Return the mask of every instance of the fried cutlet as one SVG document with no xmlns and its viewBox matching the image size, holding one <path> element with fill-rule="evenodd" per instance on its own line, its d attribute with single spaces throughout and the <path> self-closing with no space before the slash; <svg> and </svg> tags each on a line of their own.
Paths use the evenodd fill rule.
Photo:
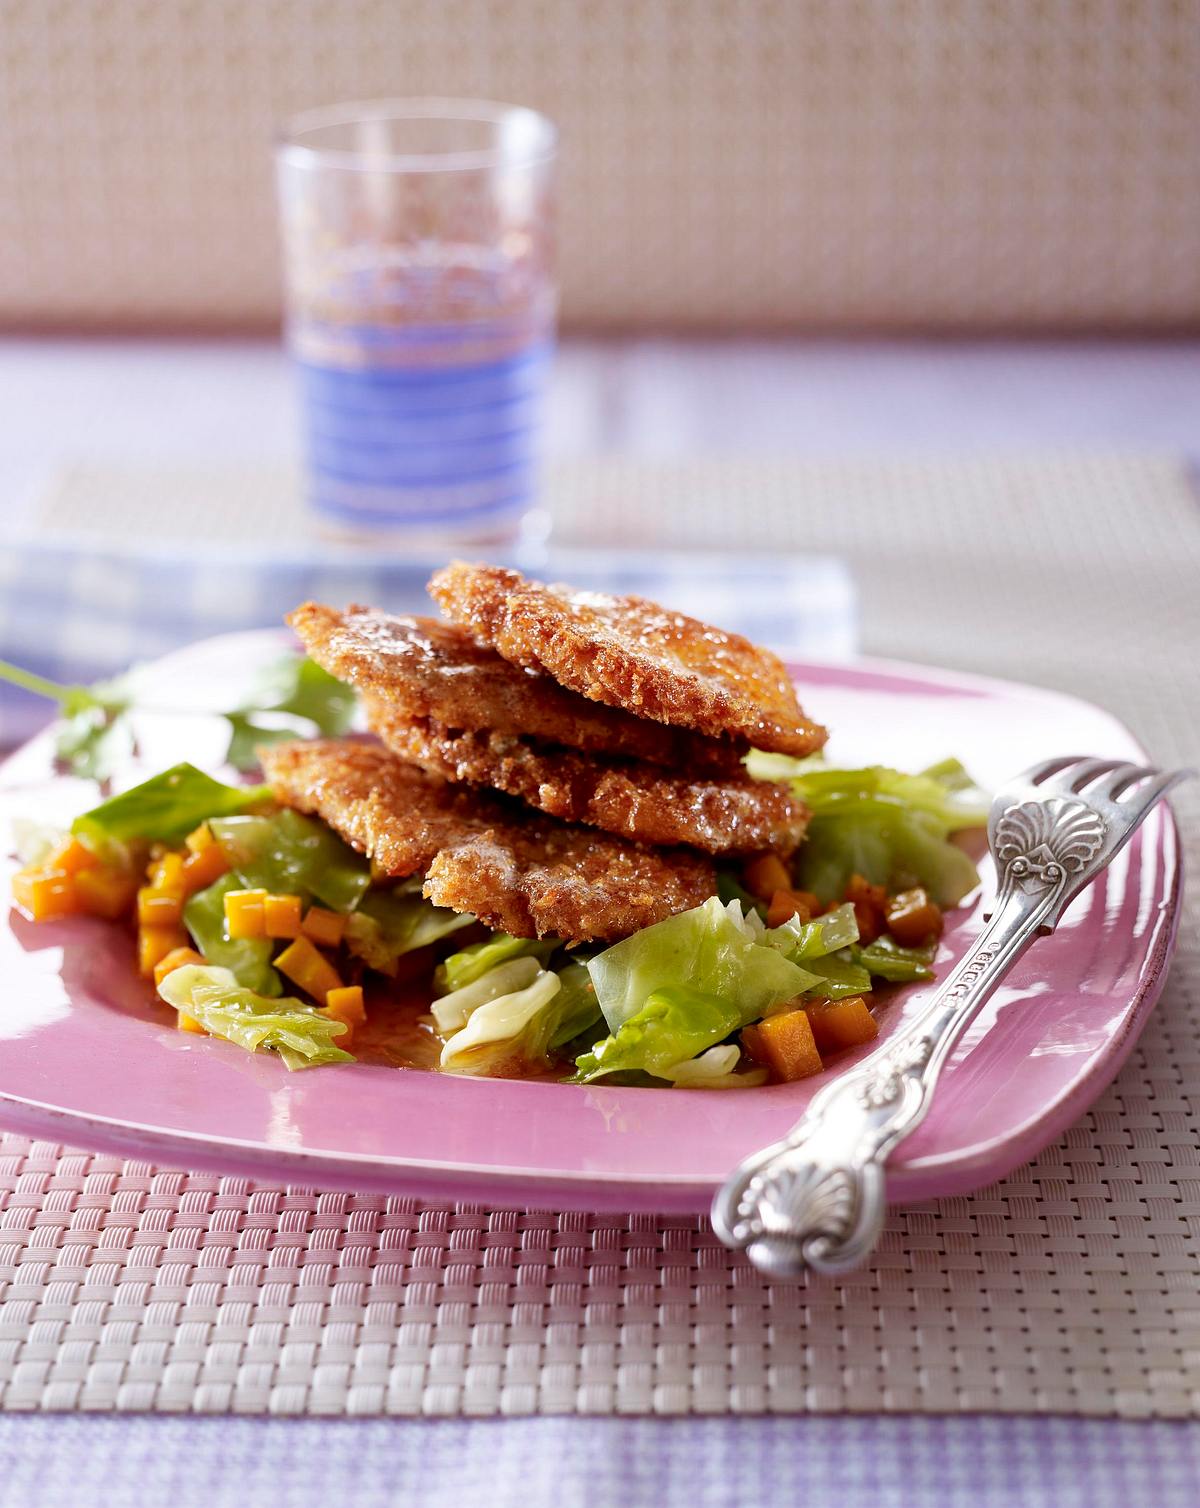
<svg viewBox="0 0 1200 1508">
<path fill-rule="evenodd" d="M 478 645 L 464 629 L 431 618 L 401 617 L 355 605 L 342 612 L 311 601 L 296 609 L 287 619 L 319 665 L 386 704 L 393 714 L 411 719 L 431 719 L 447 728 L 526 737 L 576 749 L 643 760 L 675 770 L 719 774 L 738 772 L 747 746 L 729 739 L 717 740 L 636 717 L 575 695 L 547 676 L 521 669 L 489 648 Z"/>
<path fill-rule="evenodd" d="M 512 569 L 454 562 L 435 573 L 428 588 L 448 617 L 517 666 L 546 673 L 562 686 L 591 700 L 664 724 L 687 728 L 708 736 L 747 740 L 757 748 L 803 756 L 821 747 L 828 735 L 801 712 L 788 672 L 779 657 L 745 639 L 637 597 L 584 592 L 528 580 Z"/>
<path fill-rule="evenodd" d="M 429 775 L 382 747 L 348 738 L 278 744 L 259 751 L 263 769 L 280 802 L 320 817 L 388 875 L 399 877 L 425 872 L 424 895 L 437 904 L 473 914 L 487 926 L 519 937 L 554 935 L 570 941 L 618 938 L 699 904 L 715 892 L 715 874 L 706 858 L 683 849 L 652 849 L 515 808 L 500 798 Z"/>
<path fill-rule="evenodd" d="M 395 716 L 386 701 L 369 693 L 363 700 L 369 726 L 390 749 L 444 779 L 493 788 L 560 819 L 595 827 L 639 842 L 663 845 L 687 844 L 711 853 L 754 853 L 772 849 L 786 856 L 795 850 L 803 836 L 809 813 L 780 783 L 754 780 L 744 774 L 709 779 L 675 775 L 648 763 L 541 747 L 526 739 L 506 733 L 450 730 L 429 719 L 409 720 Z"/>
</svg>

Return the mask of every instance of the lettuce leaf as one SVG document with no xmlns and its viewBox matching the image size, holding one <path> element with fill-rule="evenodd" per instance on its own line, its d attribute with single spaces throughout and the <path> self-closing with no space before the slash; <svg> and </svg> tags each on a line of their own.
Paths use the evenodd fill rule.
<svg viewBox="0 0 1200 1508">
<path fill-rule="evenodd" d="M 851 876 L 856 873 L 895 892 L 916 883 L 924 886 L 939 906 L 956 906 L 978 884 L 978 873 L 969 855 L 948 840 L 950 834 L 986 826 L 988 801 L 957 761 L 946 761 L 915 775 L 880 766 L 849 770 L 826 766 L 817 759 L 800 760 L 754 751 L 749 757 L 750 772 L 759 778 L 784 779 L 813 812 L 807 838 L 795 859 L 796 887 L 813 891 L 826 903 L 841 897 Z"/>
<path fill-rule="evenodd" d="M 474 924 L 474 916 L 436 906 L 421 894 L 422 880 L 415 879 L 384 890 L 369 890 L 347 920 L 345 937 L 348 948 L 370 967 L 386 975 L 395 976 L 400 956 L 425 947 L 463 928 Z"/>
<path fill-rule="evenodd" d="M 305 656 L 290 653 L 263 671 L 249 699 L 234 711 L 224 714 L 232 729 L 226 760 L 238 770 L 253 770 L 258 766 L 257 746 L 320 733 L 329 736 L 344 734 L 351 725 L 357 700 L 354 690 Z M 263 714 L 286 715 L 289 727 L 261 720 Z"/>
<path fill-rule="evenodd" d="M 932 964 L 937 945 L 914 948 L 904 947 L 889 935 L 883 935 L 866 947 L 852 949 L 853 961 L 871 974 L 893 983 L 902 983 L 929 980 L 934 977 Z"/>
<path fill-rule="evenodd" d="M 598 954 L 587 964 L 609 1031 L 615 1033 L 644 1007 L 654 991 L 681 986 L 694 993 L 736 1003 L 741 1025 L 755 1020 L 773 1005 L 801 994 L 812 985 L 814 976 L 773 947 L 760 944 L 766 932 L 758 918 L 747 919 L 736 900 L 725 905 L 715 896 L 699 907 L 676 915 L 636 933 Z"/>
<path fill-rule="evenodd" d="M 189 763 L 182 763 L 106 801 L 75 819 L 71 829 L 76 835 L 102 844 L 107 839 L 126 841 L 139 838 L 167 843 L 177 842 L 206 820 L 245 810 L 271 797 L 267 786 L 231 787 L 210 777 Z"/>
<path fill-rule="evenodd" d="M 856 962 L 852 948 L 811 961 L 811 968 L 816 977 L 809 994 L 835 1000 L 868 993 L 872 989 L 870 976 L 865 967 Z"/>
<path fill-rule="evenodd" d="M 229 968 L 187 965 L 168 973 L 159 986 L 159 995 L 175 1009 L 194 1018 L 210 1033 L 250 1051 L 269 1050 L 277 1052 L 289 1070 L 355 1061 L 352 1055 L 336 1046 L 333 1039 L 347 1033 L 346 1025 L 291 997 L 269 999 L 241 985 Z"/>
<path fill-rule="evenodd" d="M 245 888 L 264 888 L 275 894 L 297 893 L 342 913 L 354 910 L 372 882 L 368 862 L 323 823 L 286 808 L 272 814 L 221 818 L 210 822 L 210 829 Z"/>
<path fill-rule="evenodd" d="M 601 1023 L 603 1018 L 596 991 L 586 964 L 579 962 L 570 962 L 557 971 L 562 986 L 553 1003 L 556 1022 L 547 1042 L 550 1049 L 562 1046 Z"/>
<path fill-rule="evenodd" d="M 857 918 L 852 904 L 844 903 L 805 924 L 794 917 L 780 926 L 765 932 L 763 942 L 785 953 L 792 961 L 819 959 L 857 942 L 859 936 Z"/>
<path fill-rule="evenodd" d="M 497 933 L 488 938 L 449 955 L 439 967 L 434 976 L 435 988 L 444 993 L 452 993 L 477 980 L 501 963 L 520 957 L 534 957 L 544 964 L 559 944 L 555 939 L 542 940 L 513 937 L 503 933 Z"/>
<path fill-rule="evenodd" d="M 744 1010 L 733 1000 L 681 985 L 655 989 L 640 1009 L 626 1019 L 614 1033 L 577 1058 L 574 1082 L 589 1082 L 608 1073 L 640 1070 L 661 1078 L 684 1061 L 691 1059 L 723 1040 L 745 1022 Z"/>
<path fill-rule="evenodd" d="M 282 994 L 282 981 L 270 962 L 275 945 L 270 939 L 253 939 L 229 940 L 225 935 L 224 899 L 227 892 L 243 887 L 238 875 L 227 873 L 211 885 L 190 897 L 184 908 L 183 919 L 197 949 L 208 963 L 232 972 L 240 985 L 262 996 L 276 997 Z"/>
</svg>

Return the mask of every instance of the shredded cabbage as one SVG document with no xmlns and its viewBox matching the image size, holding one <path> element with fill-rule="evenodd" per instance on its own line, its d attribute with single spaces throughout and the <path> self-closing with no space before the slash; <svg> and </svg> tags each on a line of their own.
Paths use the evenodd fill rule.
<svg viewBox="0 0 1200 1508">
<path fill-rule="evenodd" d="M 537 959 L 530 957 L 519 957 L 500 964 L 469 984 L 435 1001 L 431 1010 L 440 1033 L 445 1036 L 461 1029 L 475 1010 L 492 1000 L 528 988 L 542 971 Z"/>
<path fill-rule="evenodd" d="M 753 751 L 747 766 L 756 777 L 786 781 L 812 812 L 808 835 L 796 858 L 796 884 L 828 902 L 838 899 L 855 872 L 895 892 L 920 883 L 941 907 L 957 905 L 978 883 L 977 867 L 963 850 L 947 840 L 950 834 L 986 825 L 988 801 L 957 761 L 946 761 L 915 775 L 880 766 L 846 770 L 825 766 L 818 758 L 801 760 Z"/>
<path fill-rule="evenodd" d="M 287 808 L 269 815 L 224 817 L 211 821 L 209 826 L 244 888 L 263 888 L 273 893 L 299 893 L 339 912 L 350 912 L 360 903 L 372 881 L 368 863 L 326 825 Z"/>
<path fill-rule="evenodd" d="M 333 1039 L 348 1032 L 345 1023 L 324 1015 L 316 1008 L 291 997 L 269 999 L 242 986 L 231 970 L 221 967 L 186 965 L 167 974 L 159 986 L 159 995 L 175 1009 L 194 1018 L 204 1029 L 249 1051 L 270 1050 L 277 1052 L 289 1070 L 355 1061 L 351 1055 L 335 1045 Z"/>
<path fill-rule="evenodd" d="M 241 882 L 235 874 L 227 873 L 207 888 L 196 893 L 184 905 L 183 919 L 197 949 L 209 964 L 231 971 L 241 986 L 262 996 L 276 997 L 282 994 L 282 980 L 270 962 L 276 943 L 267 939 L 249 939 L 229 940 L 225 931 L 224 898 L 229 891 L 240 888 Z"/>
<path fill-rule="evenodd" d="M 885 934 L 866 947 L 852 950 L 854 962 L 872 974 L 894 984 L 933 979 L 935 973 L 931 967 L 937 945 L 907 949 Z"/>
<path fill-rule="evenodd" d="M 484 941 L 472 944 L 448 956 L 439 967 L 434 976 L 435 987 L 445 993 L 451 993 L 475 981 L 499 964 L 513 958 L 531 956 L 544 963 L 558 945 L 555 939 L 539 940 L 513 937 L 503 933 L 497 933 Z"/>
<path fill-rule="evenodd" d="M 766 1068 L 756 1068 L 740 1073 L 736 1071 L 741 1054 L 739 1048 L 733 1044 L 711 1047 L 696 1058 L 686 1060 L 663 1071 L 663 1076 L 679 1088 L 743 1088 L 754 1087 L 766 1082 L 768 1075 Z"/>
<path fill-rule="evenodd" d="M 656 990 L 685 987 L 693 993 L 736 1002 L 741 1025 L 755 1020 L 772 1005 L 803 993 L 814 983 L 815 976 L 775 947 L 761 945 L 767 934 L 758 915 L 745 916 L 737 900 L 725 905 L 715 896 L 697 908 L 676 915 L 632 935 L 597 955 L 587 964 L 609 1031 L 615 1033 L 642 1009 Z M 673 1062 L 687 1054 L 677 1053 Z"/>
<path fill-rule="evenodd" d="M 548 1033 L 545 1008 L 551 1004 L 562 986 L 556 974 L 539 969 L 533 981 L 523 988 L 491 999 L 475 1008 L 462 1028 L 452 1034 L 443 1047 L 439 1066 L 445 1071 L 478 1075 L 487 1075 L 528 1071 L 544 1064 Z M 514 960 L 515 963 L 532 963 L 536 966 L 536 960 Z"/>
<path fill-rule="evenodd" d="M 575 1082 L 587 1082 L 613 1072 L 643 1071 L 659 1078 L 718 1043 L 753 1017 L 748 1017 L 735 1000 L 682 986 L 664 987 L 653 991 L 639 1011 L 628 1017 L 614 1033 L 577 1058 Z"/>
<path fill-rule="evenodd" d="M 347 947 L 370 967 L 388 976 L 396 976 L 399 957 L 425 947 L 475 922 L 474 916 L 434 905 L 422 896 L 420 878 L 383 890 L 369 890 L 347 919 L 345 935 Z"/>
</svg>

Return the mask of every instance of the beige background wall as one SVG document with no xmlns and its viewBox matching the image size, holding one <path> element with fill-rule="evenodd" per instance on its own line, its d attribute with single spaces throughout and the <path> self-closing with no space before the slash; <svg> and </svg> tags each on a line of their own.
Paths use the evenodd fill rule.
<svg viewBox="0 0 1200 1508">
<path fill-rule="evenodd" d="M 1039 328 L 1177 328 L 1200 326 L 1200 0 L 565 0 L 0 0 L 0 323 L 39 326 L 263 327 L 277 319 L 278 286 L 269 150 L 273 124 L 290 110 L 338 99 L 409 93 L 475 94 L 536 104 L 561 121 L 565 138 L 561 245 L 566 319 L 576 327 Z"/>
</svg>

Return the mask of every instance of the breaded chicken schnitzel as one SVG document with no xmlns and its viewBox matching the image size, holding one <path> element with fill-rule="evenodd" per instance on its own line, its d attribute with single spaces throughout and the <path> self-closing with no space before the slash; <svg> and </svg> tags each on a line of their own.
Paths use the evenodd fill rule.
<svg viewBox="0 0 1200 1508">
<path fill-rule="evenodd" d="M 436 904 L 471 913 L 489 927 L 522 937 L 555 935 L 571 942 L 621 937 L 704 902 L 716 889 L 713 868 L 702 856 L 682 849 L 653 849 L 525 811 L 466 785 L 447 784 L 380 746 L 347 738 L 276 744 L 259 751 L 263 767 L 277 798 L 285 804 L 320 817 L 386 874 L 399 877 L 425 872 L 424 894 Z"/>
<path fill-rule="evenodd" d="M 477 644 L 464 629 L 430 618 L 397 616 L 355 605 L 342 612 L 310 601 L 287 617 L 314 660 L 326 670 L 376 698 L 394 713 L 409 719 L 433 719 L 446 728 L 521 736 L 581 750 L 643 760 L 683 772 L 736 773 L 747 745 L 671 728 L 580 698 L 547 676 L 523 670 L 488 648 Z"/>
<path fill-rule="evenodd" d="M 711 737 L 744 740 L 760 748 L 803 757 L 824 745 L 827 732 L 804 716 L 785 666 L 774 654 L 744 639 L 638 597 L 584 592 L 531 581 L 512 569 L 454 562 L 434 574 L 428 588 L 448 617 L 517 666 L 546 673 L 562 686 L 587 698 L 655 722 L 690 729 Z"/>
<path fill-rule="evenodd" d="M 639 842 L 663 845 L 687 844 L 711 853 L 747 854 L 772 849 L 786 856 L 796 850 L 806 828 L 808 813 L 781 783 L 755 780 L 744 774 L 706 779 L 673 774 L 649 763 L 548 748 L 509 733 L 458 731 L 428 719 L 409 720 L 395 716 L 384 699 L 369 694 L 363 699 L 369 725 L 390 749 L 442 778 L 493 788 L 564 821 L 583 823 Z"/>
</svg>

